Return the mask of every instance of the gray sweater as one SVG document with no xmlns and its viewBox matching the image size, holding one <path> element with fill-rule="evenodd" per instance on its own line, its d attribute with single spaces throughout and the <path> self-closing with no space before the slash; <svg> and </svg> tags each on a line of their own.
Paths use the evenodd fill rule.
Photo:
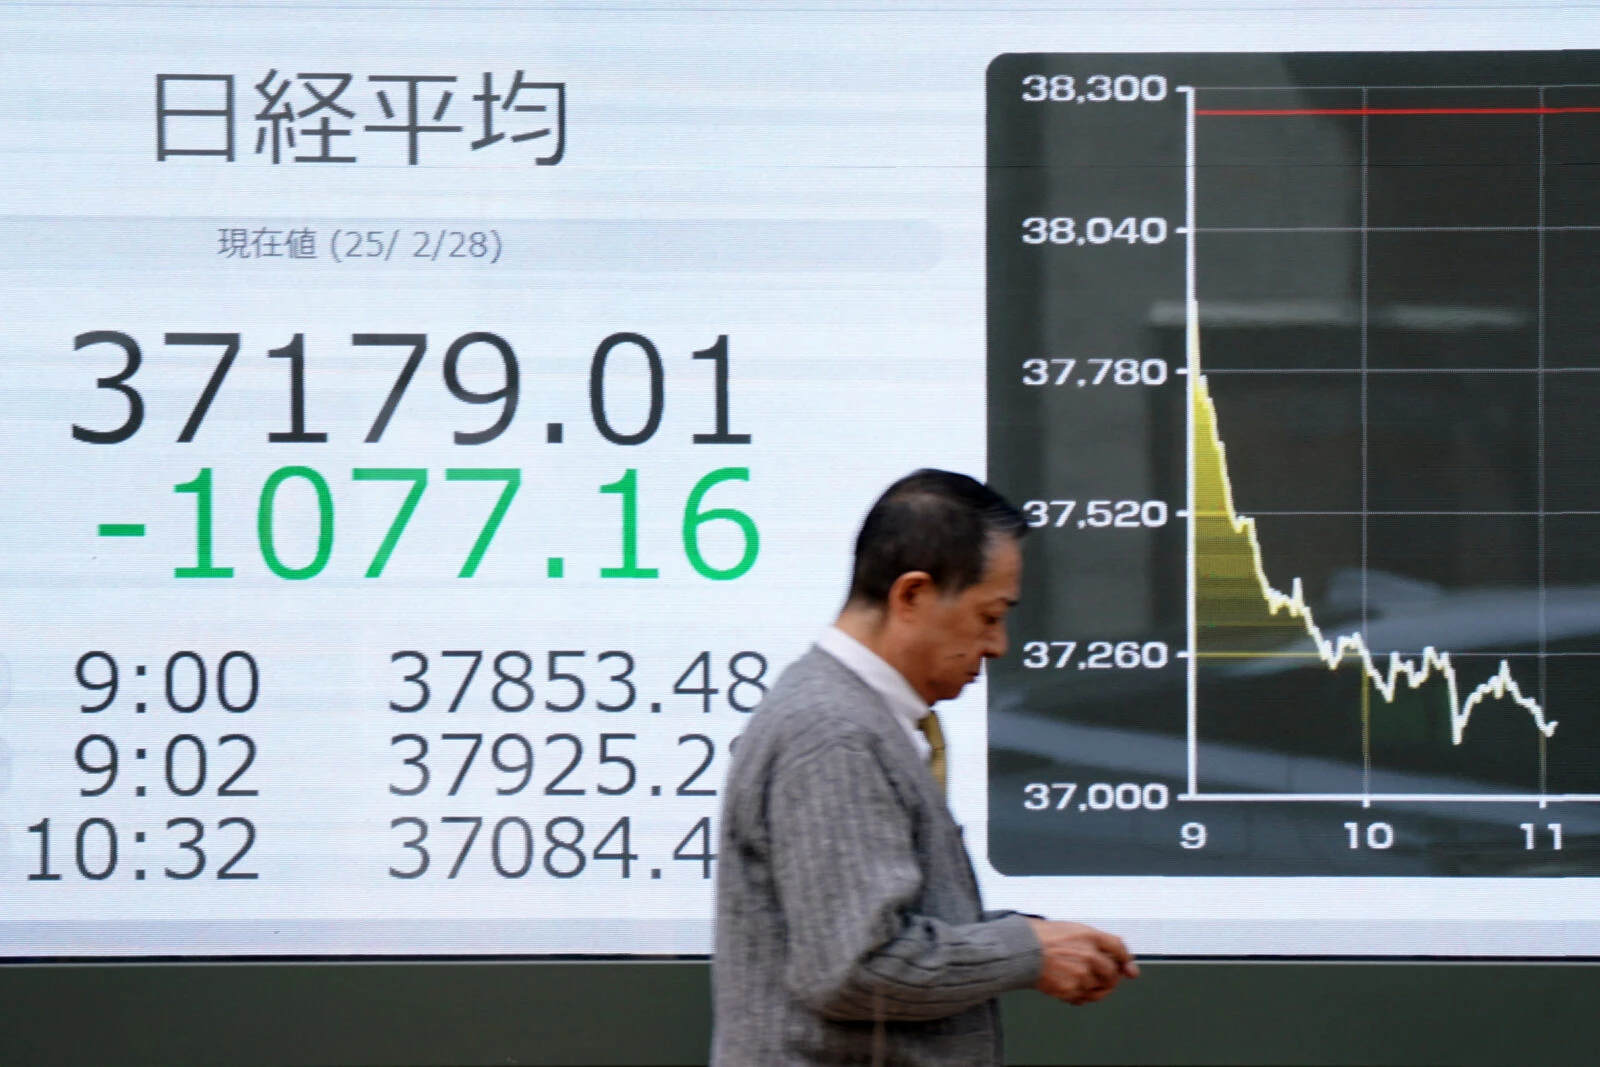
<svg viewBox="0 0 1600 1067">
<path fill-rule="evenodd" d="M 1022 915 L 982 912 L 975 878 L 961 836 L 929 771 L 883 700 L 849 669 L 815 647 L 786 669 L 744 732 L 726 782 L 720 835 L 714 975 L 716 1023 L 712 1062 L 717 1067 L 771 1067 L 782 1064 L 999 1065 L 1002 1058 L 997 993 L 1031 986 L 1040 974 L 1041 948 Z"/>
</svg>

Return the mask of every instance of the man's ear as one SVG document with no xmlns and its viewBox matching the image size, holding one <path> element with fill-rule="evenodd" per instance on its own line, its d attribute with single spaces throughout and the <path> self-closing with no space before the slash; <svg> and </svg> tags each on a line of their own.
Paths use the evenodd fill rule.
<svg viewBox="0 0 1600 1067">
<path fill-rule="evenodd" d="M 930 575 L 923 571 L 911 571 L 900 575 L 891 586 L 887 598 L 887 613 L 888 617 L 907 622 L 928 597 L 937 595 L 937 589 Z"/>
</svg>

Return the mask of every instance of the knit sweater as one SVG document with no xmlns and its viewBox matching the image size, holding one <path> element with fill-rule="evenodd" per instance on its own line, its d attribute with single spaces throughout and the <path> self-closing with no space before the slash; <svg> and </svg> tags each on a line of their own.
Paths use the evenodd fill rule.
<svg viewBox="0 0 1600 1067">
<path fill-rule="evenodd" d="M 773 1067 L 780 1064 L 999 1065 L 1002 1059 L 997 993 L 1033 985 L 1041 967 L 1041 948 L 1023 916 L 982 911 L 975 877 L 958 828 L 926 766 L 880 697 L 849 669 L 816 648 L 786 669 L 743 733 L 727 779 L 720 833 L 714 975 L 716 1023 L 712 1062 L 715 1067 Z"/>
</svg>

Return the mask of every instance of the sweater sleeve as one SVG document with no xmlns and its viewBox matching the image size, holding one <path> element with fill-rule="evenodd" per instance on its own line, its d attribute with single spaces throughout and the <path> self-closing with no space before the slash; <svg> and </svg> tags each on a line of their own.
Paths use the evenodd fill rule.
<svg viewBox="0 0 1600 1067">
<path fill-rule="evenodd" d="M 775 778 L 771 795 L 770 826 L 774 874 L 787 935 L 786 984 L 792 994 L 823 1017 L 835 1020 L 928 1021 L 957 1013 L 1005 991 L 1031 986 L 1038 978 L 1042 951 L 1025 918 L 1015 914 L 969 924 L 954 924 L 910 911 L 920 892 L 923 877 L 913 850 L 911 818 L 875 755 L 862 739 L 845 736 L 826 739 L 790 763 Z"/>
</svg>

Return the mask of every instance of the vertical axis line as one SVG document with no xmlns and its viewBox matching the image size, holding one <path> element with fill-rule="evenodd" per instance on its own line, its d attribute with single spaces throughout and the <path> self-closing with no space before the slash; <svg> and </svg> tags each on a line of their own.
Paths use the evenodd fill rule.
<svg viewBox="0 0 1600 1067">
<path fill-rule="evenodd" d="M 1538 145 L 1536 237 L 1537 241 L 1536 379 L 1536 455 L 1539 703 L 1548 715 L 1548 680 L 1546 478 L 1546 262 L 1546 118 L 1542 111 L 1537 117 Z M 1541 730 L 1539 734 L 1539 789 L 1541 810 L 1546 807 L 1547 781 L 1547 738 Z M 1541 86 L 1538 91 L 1538 105 L 1542 110 L 1546 104 L 1546 88 Z"/>
<path fill-rule="evenodd" d="M 1186 679 L 1186 723 L 1187 795 L 1193 798 L 1198 792 L 1198 658 L 1195 454 L 1195 412 L 1200 382 L 1198 301 L 1196 275 L 1196 92 L 1193 86 L 1181 86 L 1176 90 L 1185 95 L 1185 164 L 1185 331 L 1186 385 L 1186 506 L 1188 518 L 1186 537 L 1186 616 L 1188 649 Z"/>
<path fill-rule="evenodd" d="M 1361 639 L 1370 649 L 1369 568 L 1369 302 L 1369 140 L 1370 118 L 1365 112 L 1370 109 L 1370 89 L 1363 87 L 1362 95 L 1360 179 L 1359 298 L 1360 327 L 1359 332 L 1359 418 L 1360 422 L 1361 512 L 1360 548 L 1361 562 Z M 1370 703 L 1367 691 L 1369 680 L 1363 672 L 1362 687 L 1363 808 L 1370 808 L 1371 782 Z"/>
</svg>

